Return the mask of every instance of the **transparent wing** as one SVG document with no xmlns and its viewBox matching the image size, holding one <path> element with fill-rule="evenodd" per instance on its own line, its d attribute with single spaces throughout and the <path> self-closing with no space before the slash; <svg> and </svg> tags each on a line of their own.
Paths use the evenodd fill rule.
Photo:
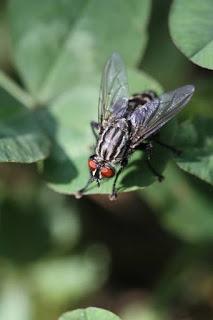
<svg viewBox="0 0 213 320">
<path fill-rule="evenodd" d="M 135 147 L 139 144 L 145 139 L 152 135 L 157 131 L 170 120 L 188 103 L 191 98 L 193 94 L 195 89 L 193 85 L 186 85 L 173 91 L 171 91 L 162 95 L 158 98 L 152 101 L 147 103 L 143 106 L 137 108 L 130 116 L 130 120 L 134 129 L 133 133 L 131 146 Z"/>
<path fill-rule="evenodd" d="M 124 113 L 127 107 L 128 103 L 128 85 L 125 67 L 121 58 L 118 53 L 113 53 L 107 62 L 104 69 L 102 76 L 100 91 L 99 103 L 98 110 L 98 117 L 99 123 L 106 119 L 112 114 L 117 118 L 121 117 Z"/>
</svg>

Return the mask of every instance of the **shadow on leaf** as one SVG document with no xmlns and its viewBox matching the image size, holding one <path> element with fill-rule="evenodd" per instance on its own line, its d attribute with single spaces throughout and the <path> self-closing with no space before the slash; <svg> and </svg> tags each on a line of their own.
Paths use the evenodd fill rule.
<svg viewBox="0 0 213 320">
<path fill-rule="evenodd" d="M 212 118 L 207 118 L 199 117 L 191 121 L 186 121 L 181 124 L 180 131 L 179 135 L 176 136 L 176 144 L 180 146 L 183 150 L 183 154 L 177 158 L 177 164 L 184 170 L 192 174 L 209 183 L 213 184 L 213 160 L 212 156 L 213 152 L 213 133 Z"/>
<path fill-rule="evenodd" d="M 78 175 L 78 171 L 77 171 L 76 167 L 70 159 L 63 148 L 57 141 L 56 134 L 57 136 L 57 122 L 47 109 L 43 108 L 44 109 L 37 110 L 36 113 L 37 118 L 40 124 L 52 142 L 52 145 L 50 155 L 44 162 L 44 166 L 43 175 L 45 180 L 50 183 L 54 183 L 59 184 L 68 183 Z"/>
<path fill-rule="evenodd" d="M 148 166 L 141 151 L 136 151 L 137 154 L 134 160 L 130 161 L 127 173 L 120 182 L 121 188 L 119 188 L 119 192 L 134 185 L 138 187 L 146 187 L 158 180 Z M 168 161 L 169 157 L 169 152 L 161 147 L 158 146 L 154 144 L 153 153 L 151 160 L 152 165 L 158 173 L 162 175 Z M 140 181 L 139 177 L 141 177 Z"/>
</svg>

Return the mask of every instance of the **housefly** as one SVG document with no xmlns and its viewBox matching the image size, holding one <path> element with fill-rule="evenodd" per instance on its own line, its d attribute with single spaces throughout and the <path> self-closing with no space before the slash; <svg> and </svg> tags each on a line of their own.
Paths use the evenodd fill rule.
<svg viewBox="0 0 213 320">
<path fill-rule="evenodd" d="M 104 69 L 102 76 L 98 108 L 98 122 L 91 122 L 92 130 L 96 138 L 96 145 L 94 149 L 94 154 L 89 157 L 88 162 L 90 177 L 84 188 L 77 192 L 76 197 L 80 198 L 87 189 L 90 184 L 95 180 L 100 186 L 100 180 L 115 177 L 110 198 L 112 200 L 116 199 L 117 195 L 116 182 L 123 169 L 127 166 L 129 157 L 135 150 L 140 148 L 144 150 L 146 155 L 146 160 L 149 168 L 158 178 L 160 182 L 164 177 L 157 172 L 150 162 L 151 152 L 154 140 L 161 145 L 170 149 L 175 152 L 176 149 L 156 139 L 156 133 L 184 107 L 190 100 L 195 90 L 193 85 L 186 85 L 175 90 L 165 93 L 159 97 L 152 91 L 148 91 L 136 94 L 130 97 L 128 93 L 128 83 L 125 68 L 122 59 L 118 53 L 113 53 L 107 62 Z M 120 166 L 116 172 L 115 167 Z"/>
</svg>

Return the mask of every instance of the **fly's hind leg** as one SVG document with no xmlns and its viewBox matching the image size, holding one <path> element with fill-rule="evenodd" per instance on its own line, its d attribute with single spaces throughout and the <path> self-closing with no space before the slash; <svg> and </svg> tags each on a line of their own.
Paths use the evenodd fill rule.
<svg viewBox="0 0 213 320">
<path fill-rule="evenodd" d="M 154 175 L 156 176 L 159 182 L 162 182 L 164 180 L 164 176 L 159 173 L 152 165 L 149 159 L 147 157 L 146 162 L 148 166 L 148 167 L 153 174 Z"/>
<path fill-rule="evenodd" d="M 100 124 L 94 121 L 91 121 L 90 123 L 93 134 L 94 135 L 96 140 L 98 140 L 98 135 L 97 130 L 101 129 L 100 128 Z"/>
<path fill-rule="evenodd" d="M 151 141 L 150 141 L 146 143 L 141 146 L 142 149 L 145 150 L 146 160 L 147 165 L 149 169 L 153 174 L 154 175 L 157 177 L 159 182 L 163 181 L 164 177 L 164 176 L 159 173 L 152 165 L 150 160 L 151 160 L 152 151 L 153 147 L 153 145 Z"/>
<path fill-rule="evenodd" d="M 174 153 L 175 155 L 180 156 L 182 153 L 182 151 L 176 148 L 175 147 L 168 144 L 160 141 L 156 139 L 153 140 L 158 144 Z"/>
</svg>

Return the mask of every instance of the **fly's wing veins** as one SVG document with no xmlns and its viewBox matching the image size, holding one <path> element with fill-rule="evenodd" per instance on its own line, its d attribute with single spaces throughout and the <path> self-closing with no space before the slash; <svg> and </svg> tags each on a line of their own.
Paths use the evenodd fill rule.
<svg viewBox="0 0 213 320">
<path fill-rule="evenodd" d="M 126 73 L 124 64 L 119 54 L 114 52 L 108 60 L 105 66 L 102 76 L 100 91 L 98 110 L 98 120 L 101 124 L 103 120 L 107 120 L 112 114 L 116 118 L 120 118 L 125 112 L 128 105 L 128 85 Z"/>
<path fill-rule="evenodd" d="M 182 110 L 184 106 L 188 103 L 191 98 L 193 94 L 195 89 L 193 85 L 186 85 L 173 91 L 168 92 L 142 106 L 140 106 L 129 116 L 133 129 L 131 145 L 130 147 L 134 148 L 138 145 L 144 140 L 152 135 L 157 131 L 170 120 L 180 111 Z"/>
</svg>

